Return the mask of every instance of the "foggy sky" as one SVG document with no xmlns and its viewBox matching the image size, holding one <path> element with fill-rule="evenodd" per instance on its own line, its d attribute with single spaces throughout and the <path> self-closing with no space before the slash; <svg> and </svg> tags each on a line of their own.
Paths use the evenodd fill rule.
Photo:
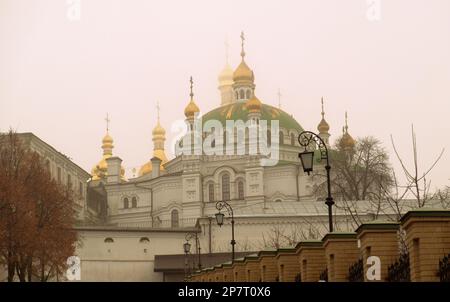
<svg viewBox="0 0 450 302">
<path fill-rule="evenodd" d="M 234 69 L 240 61 L 240 31 L 246 34 L 246 61 L 255 73 L 256 94 L 263 103 L 278 105 L 277 91 L 280 87 L 282 109 L 292 114 L 304 128 L 315 131 L 320 119 L 320 97 L 324 97 L 326 115 L 333 141 L 341 134 L 346 109 L 349 116 L 349 131 L 353 138 L 372 135 L 382 140 L 400 177 L 399 164 L 391 151 L 390 134 L 408 166 L 412 168 L 411 125 L 416 129 L 421 170 L 428 167 L 443 148 L 447 149 L 441 161 L 429 177 L 434 188 L 450 185 L 450 124 L 447 119 L 450 115 L 450 0 L 381 0 L 381 20 L 371 22 L 367 17 L 367 0 L 327 1 L 260 1 L 206 1 L 82 0 L 80 21 L 71 21 L 67 16 L 67 0 L 0 0 L 0 131 L 6 131 L 11 127 L 20 132 L 32 132 L 68 156 L 88 172 L 101 158 L 101 140 L 105 133 L 105 118 L 107 111 L 111 119 L 110 132 L 115 142 L 114 155 L 120 156 L 126 169 L 138 168 L 150 159 L 152 152 L 151 132 L 156 122 L 156 101 L 160 101 L 162 126 L 167 130 L 166 146 L 168 158 L 173 158 L 168 149 L 174 135 L 170 130 L 173 122 L 184 119 L 183 111 L 189 100 L 189 76 L 193 75 L 195 99 L 203 114 L 220 105 L 220 97 L 217 88 L 217 77 L 225 62 L 225 38 L 230 44 L 230 64 Z"/>
</svg>

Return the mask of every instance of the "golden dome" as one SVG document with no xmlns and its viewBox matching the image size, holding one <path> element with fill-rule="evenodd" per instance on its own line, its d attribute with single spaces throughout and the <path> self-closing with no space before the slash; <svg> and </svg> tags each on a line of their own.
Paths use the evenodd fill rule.
<svg viewBox="0 0 450 302">
<path fill-rule="evenodd" d="M 262 104 L 260 100 L 254 95 L 253 97 L 249 99 L 246 103 L 246 107 L 249 111 L 250 112 L 260 112 Z"/>
<path fill-rule="evenodd" d="M 233 71 L 229 64 L 226 64 L 226 65 L 222 71 L 220 73 L 218 78 L 219 82 L 219 86 L 225 86 L 232 85 L 233 83 Z"/>
<path fill-rule="evenodd" d="M 163 164 L 164 164 L 168 161 L 166 156 L 163 150 L 157 149 L 159 150 L 154 150 L 153 155 L 154 157 L 158 157 L 161 161 L 160 167 L 160 171 L 164 171 L 164 169 Z M 150 160 L 142 166 L 141 167 L 139 171 L 139 176 L 142 176 L 148 174 L 152 172 L 152 164 L 151 160 Z"/>
<path fill-rule="evenodd" d="M 148 162 L 141 167 L 139 171 L 139 176 L 142 176 L 148 174 L 152 172 L 152 164 L 150 160 L 149 162 Z"/>
<path fill-rule="evenodd" d="M 328 132 L 330 128 L 329 124 L 326 122 L 324 118 L 323 117 L 319 124 L 317 128 L 320 134 L 321 133 L 328 133 Z"/>
<path fill-rule="evenodd" d="M 253 72 L 248 66 L 245 62 L 243 58 L 241 62 L 233 74 L 233 81 L 236 83 L 246 82 L 250 82 L 253 83 L 254 81 L 254 76 Z"/>
<path fill-rule="evenodd" d="M 340 143 L 342 148 L 345 149 L 350 149 L 354 147 L 356 143 L 355 141 L 350 134 L 347 133 L 349 132 L 345 132 L 342 137 Z"/>
<path fill-rule="evenodd" d="M 348 121 L 347 112 L 345 112 L 345 125 L 343 129 L 343 134 L 341 140 L 340 139 L 340 144 L 343 149 L 350 149 L 354 147 L 356 143 L 354 139 L 352 137 L 348 132 Z"/>
<path fill-rule="evenodd" d="M 152 132 L 153 136 L 159 135 L 163 135 L 164 136 L 166 132 L 164 128 L 160 125 L 159 120 L 157 124 L 155 127 Z"/>
<path fill-rule="evenodd" d="M 194 117 L 196 113 L 198 113 L 200 111 L 198 107 L 193 100 L 192 98 L 189 103 L 186 107 L 184 111 L 185 116 L 188 118 Z"/>
<path fill-rule="evenodd" d="M 103 139 L 102 140 L 102 144 L 103 154 L 102 159 L 91 169 L 92 180 L 97 180 L 104 179 L 107 177 L 107 173 L 108 165 L 106 160 L 111 157 L 112 157 L 112 150 L 114 147 L 113 142 L 113 138 L 110 136 L 108 130 L 107 132 Z M 122 165 L 121 170 L 121 179 L 125 181 L 125 170 Z"/>
<path fill-rule="evenodd" d="M 102 141 L 104 144 L 109 143 L 113 144 L 111 143 L 113 143 L 113 139 L 109 134 L 108 132 L 104 137 Z"/>
</svg>

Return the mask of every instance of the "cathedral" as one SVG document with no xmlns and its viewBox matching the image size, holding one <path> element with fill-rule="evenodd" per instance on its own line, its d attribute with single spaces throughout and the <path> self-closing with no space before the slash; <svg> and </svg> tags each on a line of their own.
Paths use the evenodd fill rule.
<svg viewBox="0 0 450 302">
<path fill-rule="evenodd" d="M 219 200 L 228 202 L 233 210 L 236 232 L 236 250 L 242 252 L 262 249 L 274 228 L 299 229 L 303 232 L 311 232 L 311 220 L 326 231 L 327 212 L 326 205 L 312 196 L 313 178 L 303 173 L 298 156 L 303 150 L 298 141 L 298 135 L 304 130 L 293 116 L 277 107 L 265 103 L 257 97 L 254 73 L 245 61 L 244 38 L 242 33 L 241 62 L 234 71 L 227 63 L 218 77 L 218 88 L 221 99 L 216 108 L 201 116 L 194 97 L 193 80 L 190 80 L 190 96 L 184 109 L 186 132 L 176 144 L 175 158 L 168 159 L 165 152 L 166 131 L 160 122 L 158 109 L 158 119 L 152 132 L 153 154 L 149 161 L 142 164 L 136 177 L 126 179 L 121 157 L 113 153 L 114 142 L 108 128 L 102 142 L 103 153 L 101 159 L 91 170 L 92 177 L 88 184 L 83 220 L 78 227 L 82 240 L 77 252 L 81 260 L 81 278 L 85 281 L 169 281 L 182 279 L 183 244 L 187 234 L 197 234 L 196 251 L 206 256 L 230 251 L 230 223 L 228 214 L 224 226 L 218 227 L 214 217 L 217 212 L 216 204 Z M 322 100 L 322 117 L 317 128 L 320 137 L 329 146 L 329 126 L 325 119 Z M 252 137 L 245 128 L 236 127 L 238 120 L 248 128 L 257 127 L 265 121 L 267 128 L 258 129 L 258 135 Z M 341 142 L 351 148 L 355 143 L 348 131 L 347 121 Z M 264 164 L 275 152 L 277 160 Z M 232 128 L 226 126 L 230 121 L 236 122 Z M 180 255 L 180 266 L 175 259 L 175 255 Z M 264 153 L 261 146 L 272 151 Z"/>
</svg>

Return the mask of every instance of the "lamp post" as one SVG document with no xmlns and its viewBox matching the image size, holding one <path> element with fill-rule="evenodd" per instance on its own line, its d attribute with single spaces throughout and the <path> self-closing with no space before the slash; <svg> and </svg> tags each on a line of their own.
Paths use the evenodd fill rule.
<svg viewBox="0 0 450 302">
<path fill-rule="evenodd" d="M 322 139 L 316 134 L 312 132 L 308 131 L 302 131 L 298 137 L 299 144 L 305 148 L 305 152 L 299 153 L 299 157 L 301 161 L 304 172 L 308 174 L 313 171 L 314 155 L 314 151 L 308 151 L 307 148 L 311 143 L 315 143 L 319 150 L 321 155 L 320 160 L 325 159 L 326 163 L 325 167 L 327 175 L 327 187 L 328 195 L 325 202 L 328 207 L 328 212 L 329 228 L 330 232 L 333 232 L 332 207 L 334 203 L 333 199 L 331 195 L 331 184 L 330 171 L 331 167 L 329 163 L 329 158 L 328 149 L 326 145 Z"/>
<path fill-rule="evenodd" d="M 199 239 L 197 233 L 187 233 L 185 239 L 186 239 L 186 243 L 184 244 L 189 243 L 189 242 L 191 239 L 195 239 L 196 252 L 198 256 L 198 268 L 200 271 L 202 267 L 201 262 L 201 248 Z"/>
<path fill-rule="evenodd" d="M 187 280 L 188 272 L 187 273 L 188 267 L 188 258 L 187 258 L 190 251 L 191 245 L 187 240 L 183 245 L 184 252 L 185 254 L 185 271 L 184 269 L 185 276 L 185 280 Z"/>
<path fill-rule="evenodd" d="M 236 242 L 234 236 L 234 215 L 232 207 L 225 201 L 219 201 L 216 203 L 216 207 L 219 212 L 215 214 L 216 220 L 220 228 L 223 224 L 224 220 L 224 214 L 220 211 L 224 208 L 226 209 L 228 213 L 231 217 L 232 239 L 230 243 L 232 247 L 232 262 L 234 262 L 235 256 L 235 246 Z"/>
</svg>

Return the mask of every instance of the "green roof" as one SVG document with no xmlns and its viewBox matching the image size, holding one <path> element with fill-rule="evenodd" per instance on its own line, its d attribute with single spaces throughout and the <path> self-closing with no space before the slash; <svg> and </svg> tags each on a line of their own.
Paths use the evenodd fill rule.
<svg viewBox="0 0 450 302">
<path fill-rule="evenodd" d="M 240 101 L 234 103 L 225 105 L 212 110 L 204 115 L 203 114 L 202 120 L 203 126 L 207 120 L 216 120 L 221 121 L 222 125 L 226 126 L 226 120 L 232 120 L 234 121 L 241 120 L 246 123 L 247 119 L 248 111 L 245 105 L 245 102 Z M 266 104 L 262 104 L 261 111 L 261 120 L 266 120 L 268 129 L 270 129 L 270 121 L 275 120 L 279 120 L 279 127 L 287 129 L 294 129 L 299 132 L 304 130 L 299 123 L 289 114 L 280 109 Z"/>
</svg>

